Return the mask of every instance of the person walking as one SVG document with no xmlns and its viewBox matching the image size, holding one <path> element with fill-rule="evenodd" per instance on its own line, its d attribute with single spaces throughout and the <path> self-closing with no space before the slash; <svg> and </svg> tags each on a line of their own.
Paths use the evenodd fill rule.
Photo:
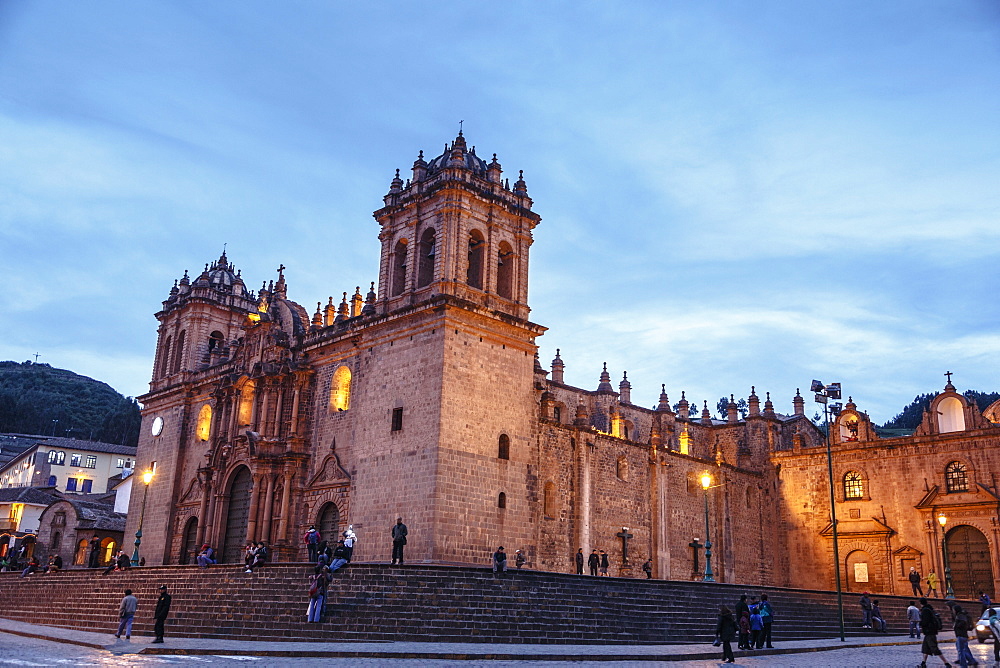
<svg viewBox="0 0 1000 668">
<path fill-rule="evenodd" d="M 404 547 L 407 541 L 407 537 L 408 531 L 406 526 L 403 522 L 402 518 L 397 518 L 397 523 L 391 528 L 391 533 L 393 545 L 392 556 L 392 564 L 403 565 L 403 553 Z"/>
<path fill-rule="evenodd" d="M 735 659 L 731 644 L 737 635 L 737 625 L 732 613 L 725 605 L 721 606 L 716 629 L 716 636 L 721 642 L 723 649 L 723 656 L 722 658 L 724 663 L 735 663 Z"/>
<path fill-rule="evenodd" d="M 859 601 L 862 612 L 862 628 L 868 629 L 872 628 L 872 604 L 867 591 L 864 591 Z"/>
<path fill-rule="evenodd" d="M 314 525 L 311 525 L 303 536 L 303 542 L 307 545 L 308 553 L 308 559 L 310 563 L 316 564 L 318 559 L 321 536 Z"/>
<path fill-rule="evenodd" d="M 937 584 L 938 586 L 938 578 L 935 572 L 933 570 L 927 574 L 926 580 L 928 587 L 927 597 L 938 597 Z"/>
<path fill-rule="evenodd" d="M 521 570 L 522 566 L 526 563 L 526 559 L 521 549 L 517 549 L 515 555 L 515 565 L 517 570 Z"/>
<path fill-rule="evenodd" d="M 978 666 L 978 664 L 971 652 L 968 641 L 968 635 L 971 623 L 967 612 L 959 605 L 955 605 L 953 611 L 955 618 L 953 628 L 955 635 L 955 639 L 959 665 L 963 668 L 968 668 L 969 665 Z"/>
<path fill-rule="evenodd" d="M 916 601 L 911 600 L 906 612 L 909 625 L 909 637 L 918 639 L 921 637 L 920 624 L 920 609 L 916 607 Z"/>
<path fill-rule="evenodd" d="M 576 574 L 581 575 L 583 574 L 584 560 L 583 549 L 581 546 L 575 556 Z"/>
<path fill-rule="evenodd" d="M 309 579 L 309 602 L 307 610 L 307 622 L 314 623 L 321 622 L 327 594 L 327 586 L 331 578 L 329 570 L 325 565 L 317 564 L 314 568 L 313 574 Z"/>
<path fill-rule="evenodd" d="M 602 550 L 600 558 L 600 569 L 599 567 L 600 576 L 608 576 L 609 560 L 608 554 Z"/>
<path fill-rule="evenodd" d="M 155 637 L 152 643 L 163 643 L 164 631 L 164 625 L 169 613 L 172 600 L 171 596 L 168 592 L 166 585 L 161 585 L 160 590 L 160 594 L 156 604 L 154 615 L 155 622 L 154 625 L 154 633 Z"/>
<path fill-rule="evenodd" d="M 766 648 L 773 648 L 772 640 L 773 608 L 766 593 L 761 595 L 760 611 L 763 627 L 761 638 Z"/>
<path fill-rule="evenodd" d="M 920 614 L 920 628 L 924 635 L 921 650 L 923 657 L 921 668 L 926 668 L 926 661 L 929 656 L 937 656 L 947 668 L 951 668 L 951 664 L 944 658 L 937 642 L 937 634 L 944 628 L 941 620 L 926 598 L 920 598 L 921 607 Z"/>
<path fill-rule="evenodd" d="M 589 571 L 591 576 L 598 576 L 598 571 L 600 563 L 600 557 L 599 557 L 596 549 L 594 549 L 588 558 L 588 565 Z"/>
<path fill-rule="evenodd" d="M 125 589 L 123 598 L 121 601 L 119 609 L 119 616 L 120 622 L 115 637 L 120 639 L 123 631 L 127 640 L 130 639 L 133 621 L 137 608 L 137 599 L 133 594 L 131 589 Z"/>
<path fill-rule="evenodd" d="M 494 574 L 506 572 L 507 568 L 507 557 L 503 546 L 499 546 L 493 555 L 492 560 L 493 570 Z"/>
<path fill-rule="evenodd" d="M 921 576 L 915 567 L 911 566 L 909 571 L 908 578 L 911 584 L 912 594 L 917 597 L 923 596 L 923 592 L 921 586 Z"/>
</svg>

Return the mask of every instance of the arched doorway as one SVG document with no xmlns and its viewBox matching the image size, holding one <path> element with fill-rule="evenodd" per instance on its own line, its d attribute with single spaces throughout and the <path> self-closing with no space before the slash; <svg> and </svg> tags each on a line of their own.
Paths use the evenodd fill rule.
<svg viewBox="0 0 1000 668">
<path fill-rule="evenodd" d="M 947 532 L 947 548 L 951 571 L 952 587 L 957 598 L 962 599 L 977 599 L 981 590 L 993 595 L 993 578 L 988 541 L 984 534 L 972 526 L 960 525 Z"/>
<path fill-rule="evenodd" d="M 118 547 L 115 540 L 110 537 L 106 537 L 100 541 L 100 558 L 99 565 L 105 565 L 111 562 L 115 557 Z"/>
<path fill-rule="evenodd" d="M 847 555 L 846 562 L 846 574 L 847 590 L 852 592 L 873 591 L 879 591 L 880 587 L 877 581 L 873 560 L 865 550 L 854 550 Z"/>
<path fill-rule="evenodd" d="M 197 534 L 198 518 L 192 517 L 186 522 L 182 540 L 181 549 L 178 560 L 178 564 L 185 565 L 193 563 L 198 546 L 195 545 Z"/>
<path fill-rule="evenodd" d="M 231 478 L 228 490 L 228 504 L 226 518 L 226 528 L 224 536 L 224 545 L 221 551 L 220 563 L 233 563 L 242 561 L 247 532 L 252 484 L 252 479 L 249 469 L 242 465 Z"/>
<path fill-rule="evenodd" d="M 89 543 L 88 539 L 81 539 L 77 545 L 74 561 L 74 565 L 81 566 L 85 565 L 87 562 L 87 551 Z"/>
<path fill-rule="evenodd" d="M 323 540 L 327 540 L 331 548 L 335 546 L 338 539 L 339 531 L 339 519 L 340 515 L 338 507 L 332 502 L 328 502 L 322 508 L 320 512 L 317 527 Z"/>
</svg>

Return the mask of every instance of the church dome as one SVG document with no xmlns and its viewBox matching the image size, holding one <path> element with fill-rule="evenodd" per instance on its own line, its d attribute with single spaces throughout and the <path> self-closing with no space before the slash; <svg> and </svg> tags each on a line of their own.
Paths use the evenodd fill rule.
<svg viewBox="0 0 1000 668">
<path fill-rule="evenodd" d="M 439 171 L 447 167 L 463 167 L 478 175 L 486 176 L 487 168 L 487 163 L 476 155 L 474 147 L 468 149 L 464 136 L 460 133 L 450 145 L 445 147 L 445 151 L 440 155 L 429 161 L 427 165 L 427 173 L 431 174 Z"/>
<path fill-rule="evenodd" d="M 232 292 L 238 295 L 242 295 L 246 292 L 244 283 L 239 272 L 235 271 L 234 265 L 228 262 L 227 256 L 224 251 L 218 260 L 212 263 L 210 266 L 199 279 L 207 281 L 208 285 L 217 290 L 224 292 Z"/>
</svg>

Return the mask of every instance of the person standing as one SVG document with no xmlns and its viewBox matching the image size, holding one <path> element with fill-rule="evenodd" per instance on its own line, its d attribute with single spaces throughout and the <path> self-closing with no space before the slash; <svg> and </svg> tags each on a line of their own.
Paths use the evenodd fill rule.
<svg viewBox="0 0 1000 668">
<path fill-rule="evenodd" d="M 921 585 L 921 574 L 915 569 L 917 568 L 911 566 L 908 576 L 909 582 L 910 580 L 913 595 L 918 597 L 923 596 Z"/>
<path fill-rule="evenodd" d="M 927 597 L 931 596 L 938 597 L 937 587 L 938 583 L 938 578 L 935 572 L 933 570 L 927 574 L 926 580 L 928 587 Z"/>
<path fill-rule="evenodd" d="M 392 564 L 403 565 L 403 553 L 404 547 L 407 541 L 407 537 L 408 531 L 406 526 L 403 522 L 402 518 L 397 518 L 397 523 L 391 528 L 391 533 L 393 545 L 392 554 Z"/>
<path fill-rule="evenodd" d="M 309 580 L 310 587 L 309 592 L 309 602 L 307 610 L 307 621 L 312 623 L 321 622 L 327 594 L 327 586 L 330 580 L 329 570 L 325 565 L 317 564 L 314 568 L 313 574 Z"/>
<path fill-rule="evenodd" d="M 652 573 L 651 560 L 647 559 L 642 565 L 642 569 L 645 574 L 647 579 L 652 579 Z"/>
<path fill-rule="evenodd" d="M 759 603 L 754 602 L 749 606 L 750 614 L 750 633 L 749 648 L 761 649 L 763 646 L 763 624 L 759 610 Z"/>
<path fill-rule="evenodd" d="M 507 571 L 507 557 L 503 546 L 499 546 L 497 550 L 493 555 L 492 560 L 494 573 L 502 573 Z"/>
<path fill-rule="evenodd" d="M 907 619 L 909 623 L 909 637 L 918 639 L 921 637 L 920 624 L 920 609 L 916 607 L 916 602 L 911 600 L 907 609 Z"/>
<path fill-rule="evenodd" d="M 154 615 L 155 622 L 154 625 L 154 633 L 155 637 L 152 643 L 163 643 L 164 629 L 164 625 L 170 610 L 172 599 L 171 595 L 168 593 L 166 585 L 161 585 L 160 590 L 160 594 L 156 604 Z"/>
<path fill-rule="evenodd" d="M 353 551 L 357 537 L 353 529 L 353 524 L 351 524 L 343 534 L 343 543 L 346 550 L 346 561 L 350 562 L 353 555 Z"/>
<path fill-rule="evenodd" d="M 981 614 L 992 607 L 992 602 L 990 596 L 986 593 L 980 589 L 978 601 L 982 604 Z"/>
<path fill-rule="evenodd" d="M 100 541 L 98 537 L 94 535 L 89 542 L 90 550 L 88 566 L 91 568 L 99 568 Z"/>
<path fill-rule="evenodd" d="M 766 648 L 773 648 L 772 640 L 773 608 L 769 601 L 767 593 L 761 595 L 760 612 L 763 626 L 762 639 Z"/>
<path fill-rule="evenodd" d="M 599 570 L 601 576 L 608 576 L 609 560 L 608 554 L 602 550 L 600 558 L 600 566 Z"/>
<path fill-rule="evenodd" d="M 869 594 L 866 590 L 862 595 L 859 602 L 862 612 L 862 628 L 872 628 L 872 603 Z"/>
<path fill-rule="evenodd" d="M 137 599 L 133 594 L 131 589 L 125 589 L 123 598 L 121 601 L 119 609 L 119 616 L 120 622 L 115 637 L 119 639 L 124 631 L 127 640 L 130 639 L 133 621 L 137 608 Z"/>
<path fill-rule="evenodd" d="M 515 563 L 516 569 L 520 570 L 525 563 L 526 559 L 522 551 L 523 550 L 516 550 Z"/>
<path fill-rule="evenodd" d="M 973 656 L 969 648 L 968 639 L 968 634 L 970 626 L 970 621 L 968 615 L 960 605 L 955 605 L 953 611 L 955 618 L 953 629 L 955 634 L 955 639 L 959 665 L 963 668 L 967 668 L 971 664 L 977 667 L 978 663 Z"/>
<path fill-rule="evenodd" d="M 600 557 L 599 557 L 596 549 L 594 549 L 588 559 L 588 565 L 589 571 L 591 576 L 598 576 L 598 571 L 600 563 Z"/>
<path fill-rule="evenodd" d="M 583 574 L 584 560 L 583 550 L 581 546 L 575 556 L 576 574 L 581 575 Z"/>
<path fill-rule="evenodd" d="M 316 526 L 311 525 L 303 537 L 303 541 L 307 544 L 309 562 L 315 564 L 318 559 L 321 536 L 315 527 Z"/>
<path fill-rule="evenodd" d="M 920 614 L 920 626 L 924 636 L 922 647 L 923 660 L 921 664 L 921 668 L 926 668 L 926 661 L 929 656 L 938 656 L 942 662 L 946 667 L 951 668 L 951 664 L 945 660 L 938 646 L 937 639 L 937 635 L 943 628 L 940 618 L 931 606 L 926 598 L 920 598 L 921 607 Z"/>
<path fill-rule="evenodd" d="M 737 625 L 733 617 L 733 613 L 725 606 L 721 606 L 716 629 L 716 636 L 720 639 L 723 649 L 723 663 L 735 663 L 735 659 L 731 644 L 736 637 L 737 633 Z"/>
</svg>

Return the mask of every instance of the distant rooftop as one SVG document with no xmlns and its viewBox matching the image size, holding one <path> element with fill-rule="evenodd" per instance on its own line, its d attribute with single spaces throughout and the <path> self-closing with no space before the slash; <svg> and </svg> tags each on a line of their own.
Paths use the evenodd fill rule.
<svg viewBox="0 0 1000 668">
<path fill-rule="evenodd" d="M 77 450 L 87 452 L 95 452 L 136 456 L 136 447 L 64 437 L 0 433 L 0 469 L 8 462 L 34 446 L 50 447 L 67 450 Z M 13 453 L 8 458 L 6 453 Z"/>
</svg>

